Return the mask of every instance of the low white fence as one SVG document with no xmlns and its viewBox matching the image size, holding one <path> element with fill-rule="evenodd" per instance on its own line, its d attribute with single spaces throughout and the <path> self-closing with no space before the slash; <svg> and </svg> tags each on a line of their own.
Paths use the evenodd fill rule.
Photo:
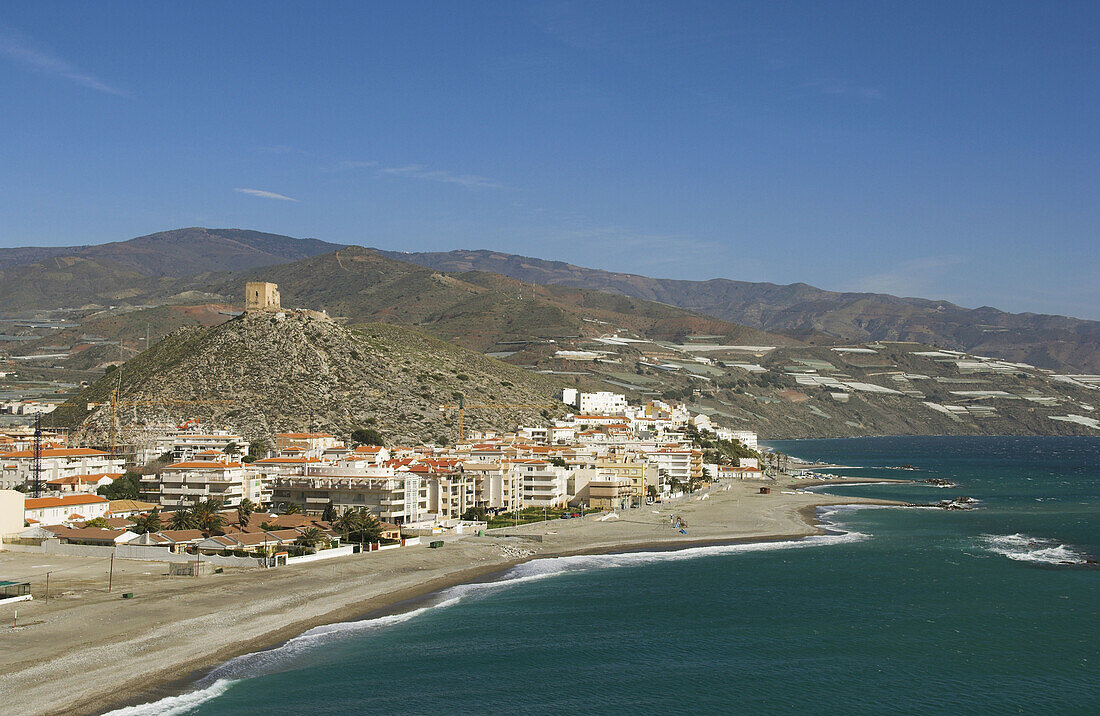
<svg viewBox="0 0 1100 716">
<path fill-rule="evenodd" d="M 297 564 L 334 558 L 354 554 L 354 546 L 347 546 L 321 550 L 314 554 L 293 557 L 289 557 L 285 560 L 287 565 Z"/>
</svg>

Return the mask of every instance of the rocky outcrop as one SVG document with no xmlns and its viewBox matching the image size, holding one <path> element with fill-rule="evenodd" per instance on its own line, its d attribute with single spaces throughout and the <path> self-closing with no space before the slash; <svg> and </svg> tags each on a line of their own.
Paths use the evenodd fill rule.
<svg viewBox="0 0 1100 716">
<path fill-rule="evenodd" d="M 401 442 L 452 442 L 457 438 L 454 411 L 440 411 L 440 405 L 455 403 L 460 393 L 469 403 L 541 406 L 467 411 L 466 429 L 511 429 L 522 423 L 545 423 L 550 416 L 564 412 L 564 406 L 554 399 L 559 386 L 551 379 L 400 327 L 377 325 L 347 328 L 317 313 L 290 311 L 245 315 L 211 328 L 182 328 L 88 388 L 53 414 L 51 422 L 71 428 L 75 441 L 102 443 L 111 423 L 107 406 L 88 408 L 88 403 L 107 404 L 113 387 L 121 386 L 118 402 L 122 436 L 150 421 L 195 418 L 206 424 L 231 426 L 249 439 L 269 438 L 276 432 L 314 429 L 345 436 L 357 427 L 376 427 L 389 440 Z"/>
</svg>

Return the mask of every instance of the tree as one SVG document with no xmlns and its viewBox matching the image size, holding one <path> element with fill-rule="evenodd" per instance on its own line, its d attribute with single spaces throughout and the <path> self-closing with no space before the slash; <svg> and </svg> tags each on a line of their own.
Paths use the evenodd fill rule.
<svg viewBox="0 0 1100 716">
<path fill-rule="evenodd" d="M 141 474 L 134 471 L 126 471 L 122 476 L 115 480 L 110 484 L 102 486 L 97 489 L 97 494 L 105 497 L 109 500 L 121 500 L 125 499 L 134 500 L 138 499 L 139 495 Z"/>
<path fill-rule="evenodd" d="M 159 508 L 154 508 L 150 513 L 138 515 L 132 519 L 133 525 L 130 530 L 139 534 L 155 532 L 159 532 L 163 527 L 160 517 Z"/>
<path fill-rule="evenodd" d="M 659 491 L 655 485 L 649 484 L 651 485 L 647 485 L 646 490 L 647 496 L 655 500 L 659 495 Z"/>
<path fill-rule="evenodd" d="M 250 518 L 254 511 L 256 506 L 249 498 L 243 498 L 237 508 L 238 523 L 243 528 L 249 524 Z"/>
<path fill-rule="evenodd" d="M 564 468 L 569 467 L 563 457 L 556 455 L 551 457 L 550 457 L 548 461 L 551 465 Z"/>
<path fill-rule="evenodd" d="M 250 442 L 248 448 L 248 454 L 243 457 L 242 461 L 246 463 L 254 462 L 255 460 L 265 458 L 270 453 L 271 445 L 268 440 L 261 438 Z"/>
<path fill-rule="evenodd" d="M 380 432 L 373 428 L 360 428 L 352 431 L 351 436 L 351 441 L 357 445 L 384 446 L 383 438 Z"/>
<path fill-rule="evenodd" d="M 292 502 L 288 503 L 284 506 L 284 514 L 288 515 L 297 514 L 301 514 L 301 507 L 297 504 Z"/>
<path fill-rule="evenodd" d="M 674 493 L 679 491 L 683 487 L 681 482 L 678 478 L 672 477 L 669 483 L 670 491 Z"/>
<path fill-rule="evenodd" d="M 331 502 L 326 505 L 322 513 L 321 518 L 324 522 L 332 523 L 336 519 L 337 513 L 335 505 Z"/>
<path fill-rule="evenodd" d="M 270 532 L 280 529 L 279 526 L 268 521 L 265 521 L 261 523 L 260 527 L 263 531 Z"/>
<path fill-rule="evenodd" d="M 84 522 L 84 527 L 89 528 L 109 528 L 110 526 L 106 519 L 102 517 L 96 517 Z"/>
<path fill-rule="evenodd" d="M 364 523 L 364 519 L 362 513 L 350 507 L 345 507 L 343 511 L 332 520 L 333 527 L 346 537 L 351 534 L 362 530 Z"/>
<path fill-rule="evenodd" d="M 295 541 L 296 545 L 307 547 L 313 549 L 319 544 L 327 540 L 327 536 L 319 529 L 315 527 L 309 527 L 302 530 L 300 535 Z"/>
<path fill-rule="evenodd" d="M 241 449 L 239 445 L 235 442 L 231 442 L 224 447 L 224 452 L 228 455 L 233 456 L 241 454 Z"/>
<path fill-rule="evenodd" d="M 29 488 L 24 484 L 19 484 L 21 485 L 16 485 L 13 489 L 16 491 L 23 493 L 29 493 Z"/>
<path fill-rule="evenodd" d="M 381 536 L 382 528 L 380 521 L 371 513 L 365 512 L 363 515 L 363 524 L 359 534 L 361 542 L 378 542 Z"/>
<path fill-rule="evenodd" d="M 220 513 L 222 505 L 221 501 L 212 498 L 196 504 L 192 509 L 192 513 L 197 528 L 208 534 L 223 531 L 226 523 L 225 516 Z"/>
<path fill-rule="evenodd" d="M 179 509 L 174 512 L 169 520 L 169 528 L 173 530 L 184 530 L 196 528 L 196 522 L 194 516 L 190 510 L 184 509 Z"/>
<path fill-rule="evenodd" d="M 373 543 L 379 540 L 382 529 L 381 524 L 377 518 L 368 511 L 353 511 L 349 508 L 337 519 L 343 526 L 336 529 L 346 528 L 346 538 L 350 541 L 354 541 L 362 543 Z M 344 518 L 348 521 L 343 525 Z"/>
<path fill-rule="evenodd" d="M 480 506 L 472 506 L 463 513 L 462 518 L 463 520 L 476 521 L 486 521 L 486 511 L 484 507 Z"/>
</svg>

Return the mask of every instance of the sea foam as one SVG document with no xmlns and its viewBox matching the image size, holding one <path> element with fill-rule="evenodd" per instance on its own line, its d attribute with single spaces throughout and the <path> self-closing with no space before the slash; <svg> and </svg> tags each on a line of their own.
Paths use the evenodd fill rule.
<svg viewBox="0 0 1100 716">
<path fill-rule="evenodd" d="M 142 716 L 183 714 L 222 694 L 235 682 L 295 668 L 297 656 L 330 641 L 407 622 L 431 611 L 449 607 L 465 599 L 521 584 L 569 573 L 756 552 L 813 547 L 858 542 L 869 536 L 852 530 L 787 540 L 703 546 L 662 551 L 645 551 L 539 558 L 512 567 L 491 581 L 460 584 L 440 591 L 424 606 L 404 612 L 367 619 L 322 625 L 309 630 L 272 649 L 249 653 L 234 658 L 216 668 L 198 682 L 196 690 L 144 704 L 111 711 L 105 716 Z M 831 520 L 844 506 L 823 510 L 820 516 L 835 528 Z"/>
<path fill-rule="evenodd" d="M 1022 533 L 1016 533 L 1009 535 L 995 535 L 985 534 L 980 537 L 984 547 L 990 551 L 1013 560 L 1040 564 L 1063 565 L 1080 565 L 1092 563 L 1088 556 L 1057 540 L 1033 537 Z"/>
<path fill-rule="evenodd" d="M 188 712 L 225 692 L 233 684 L 232 680 L 220 679 L 205 687 L 178 695 L 164 698 L 157 701 L 138 705 L 125 707 L 109 712 L 110 716 L 177 716 Z"/>
</svg>

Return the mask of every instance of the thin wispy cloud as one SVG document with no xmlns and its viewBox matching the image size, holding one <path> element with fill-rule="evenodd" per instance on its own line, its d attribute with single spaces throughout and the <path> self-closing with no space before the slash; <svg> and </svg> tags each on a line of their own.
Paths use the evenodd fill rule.
<svg viewBox="0 0 1100 716">
<path fill-rule="evenodd" d="M 324 172 L 333 173 L 362 170 L 372 170 L 376 176 L 387 176 L 456 185 L 472 189 L 488 188 L 493 189 L 508 189 L 512 188 L 494 179 L 474 174 L 455 172 L 431 168 L 421 164 L 414 164 L 398 166 L 387 166 L 382 162 L 375 160 L 361 160 L 326 158 L 314 153 L 288 146 L 260 147 L 260 151 L 271 154 L 292 154 L 323 160 L 318 169 Z"/>
<path fill-rule="evenodd" d="M 339 163 L 339 167 L 345 169 L 357 169 L 378 167 L 379 162 L 375 161 L 344 160 Z"/>
<path fill-rule="evenodd" d="M 429 181 L 454 184 L 470 188 L 490 188 L 503 189 L 507 187 L 499 182 L 485 177 L 471 174 L 457 174 L 442 170 L 433 170 L 420 165 L 408 165 L 410 166 L 382 168 L 378 170 L 380 174 Z"/>
<path fill-rule="evenodd" d="M 264 190 L 249 188 L 234 188 L 234 191 L 251 196 L 259 198 L 293 202 L 299 202 L 299 200 L 288 196 Z"/>
<path fill-rule="evenodd" d="M 33 46 L 31 42 L 0 29 L 0 56 L 31 70 L 65 79 L 99 92 L 123 97 L 126 92 L 79 68 L 60 57 L 42 49 Z"/>
</svg>

